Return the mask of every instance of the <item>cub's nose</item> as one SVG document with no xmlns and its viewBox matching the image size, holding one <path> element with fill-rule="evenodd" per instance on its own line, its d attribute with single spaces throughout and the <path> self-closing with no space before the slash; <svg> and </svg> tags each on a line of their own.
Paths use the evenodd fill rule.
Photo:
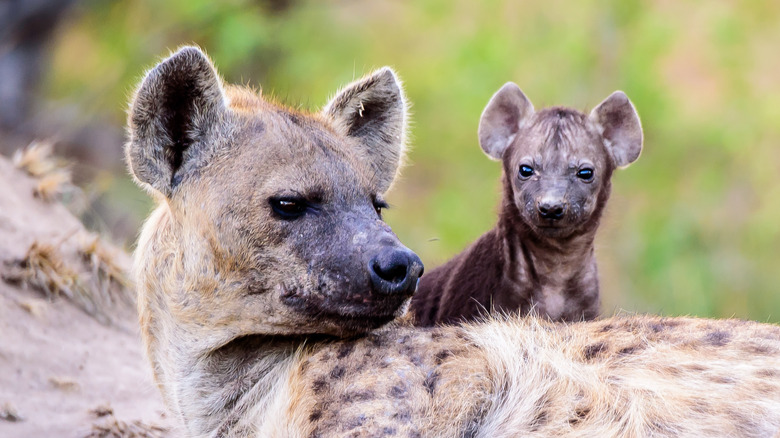
<svg viewBox="0 0 780 438">
<path fill-rule="evenodd" d="M 566 212 L 566 204 L 561 201 L 554 201 L 542 200 L 537 205 L 537 209 L 541 217 L 545 219 L 556 220 L 563 218 Z"/>
<path fill-rule="evenodd" d="M 369 267 L 370 277 L 374 291 L 384 295 L 402 294 L 411 296 L 416 289 L 419 277 L 423 274 L 424 268 L 421 259 L 413 252 L 407 249 L 389 248 L 381 251 L 369 261 Z"/>
</svg>

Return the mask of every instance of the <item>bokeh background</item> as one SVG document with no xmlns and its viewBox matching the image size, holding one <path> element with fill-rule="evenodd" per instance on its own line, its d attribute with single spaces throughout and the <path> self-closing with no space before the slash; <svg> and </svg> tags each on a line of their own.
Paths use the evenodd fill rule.
<svg viewBox="0 0 780 438">
<path fill-rule="evenodd" d="M 145 71 L 171 50 L 185 43 L 197 43 L 209 53 L 228 82 L 250 84 L 292 106 L 316 110 L 338 87 L 378 66 L 391 65 L 400 73 L 413 106 L 412 145 L 408 167 L 388 198 L 392 206 L 385 217 L 405 243 L 420 254 L 429 269 L 446 260 L 494 225 L 500 191 L 500 165 L 485 158 L 475 139 L 479 116 L 490 95 L 509 79 L 519 84 L 536 106 L 565 105 L 587 111 L 616 89 L 624 89 L 638 109 L 645 129 L 645 150 L 636 164 L 615 174 L 613 195 L 596 243 L 606 315 L 624 310 L 667 314 L 747 318 L 780 322 L 780 3 L 773 1 L 655 1 L 621 0 L 601 1 L 417 0 L 413 1 L 183 0 L 13 0 L 0 4 L 0 142 L 4 154 L 36 138 L 54 139 L 57 152 L 73 160 L 74 179 L 85 195 L 75 208 L 90 227 L 131 248 L 139 225 L 151 208 L 150 200 L 127 178 L 121 158 L 126 100 Z"/>
</svg>

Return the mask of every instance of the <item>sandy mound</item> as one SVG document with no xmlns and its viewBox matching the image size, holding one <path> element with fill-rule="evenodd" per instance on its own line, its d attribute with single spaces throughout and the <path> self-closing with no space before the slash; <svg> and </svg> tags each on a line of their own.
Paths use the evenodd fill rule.
<svg viewBox="0 0 780 438">
<path fill-rule="evenodd" d="M 47 146 L 41 145 L 16 158 L 18 169 L 7 159 L 0 157 L 0 330 L 0 437 L 166 437 L 175 435 L 142 353 L 132 295 L 128 288 L 126 276 L 129 260 L 128 255 L 91 233 L 56 199 L 68 195 L 68 173 L 49 158 Z"/>
</svg>

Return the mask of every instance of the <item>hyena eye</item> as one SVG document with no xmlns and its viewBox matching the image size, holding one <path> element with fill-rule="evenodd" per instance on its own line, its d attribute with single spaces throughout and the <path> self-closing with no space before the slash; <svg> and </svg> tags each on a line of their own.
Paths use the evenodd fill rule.
<svg viewBox="0 0 780 438">
<path fill-rule="evenodd" d="M 287 220 L 294 220 L 304 215 L 308 207 L 307 201 L 297 198 L 285 197 L 283 198 L 270 198 L 269 203 L 273 211 L 280 219 Z"/>
<path fill-rule="evenodd" d="M 389 207 L 389 205 L 384 201 L 380 199 L 374 199 L 373 201 L 373 205 L 376 212 L 380 218 L 381 220 L 382 216 L 382 210 L 390 208 Z"/>
<path fill-rule="evenodd" d="M 594 170 L 590 168 L 584 168 L 579 170 L 576 174 L 578 178 L 584 181 L 591 181 L 593 178 L 594 174 Z"/>
<path fill-rule="evenodd" d="M 526 179 L 531 177 L 534 173 L 534 169 L 531 167 L 527 165 L 521 165 L 519 169 L 519 175 L 522 179 Z"/>
</svg>

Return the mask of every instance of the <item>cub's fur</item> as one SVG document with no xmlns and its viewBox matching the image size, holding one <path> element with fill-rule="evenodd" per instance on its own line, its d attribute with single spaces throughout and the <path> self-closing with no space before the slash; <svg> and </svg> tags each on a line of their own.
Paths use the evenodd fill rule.
<svg viewBox="0 0 780 438">
<path fill-rule="evenodd" d="M 305 114 L 276 105 L 247 90 L 223 86 L 207 57 L 192 47 L 181 49 L 147 74 L 130 109 L 127 155 L 132 174 L 158 198 L 158 207 L 144 226 L 134 258 L 142 334 L 157 382 L 168 405 L 189 436 L 248 437 L 354 437 L 731 436 L 772 437 L 780 428 L 780 327 L 749 322 L 631 317 L 559 326 L 533 318 L 493 320 L 480 324 L 419 329 L 387 322 L 402 311 L 423 268 L 380 219 L 381 197 L 392 181 L 402 155 L 406 104 L 393 71 L 384 68 L 347 87 L 319 114 Z"/>
<path fill-rule="evenodd" d="M 503 162 L 503 197 L 497 225 L 460 254 L 422 278 L 411 308 L 419 325 L 426 326 L 474 319 L 489 311 L 526 314 L 530 312 L 556 320 L 573 321 L 596 318 L 600 311 L 598 277 L 593 243 L 600 219 L 611 190 L 611 175 L 615 168 L 626 166 L 637 159 L 641 151 L 643 137 L 639 117 L 624 92 L 615 92 L 593 110 L 589 116 L 568 108 L 556 107 L 537 111 L 515 83 L 506 83 L 492 98 L 483 112 L 479 128 L 480 145 L 488 156 Z"/>
</svg>

